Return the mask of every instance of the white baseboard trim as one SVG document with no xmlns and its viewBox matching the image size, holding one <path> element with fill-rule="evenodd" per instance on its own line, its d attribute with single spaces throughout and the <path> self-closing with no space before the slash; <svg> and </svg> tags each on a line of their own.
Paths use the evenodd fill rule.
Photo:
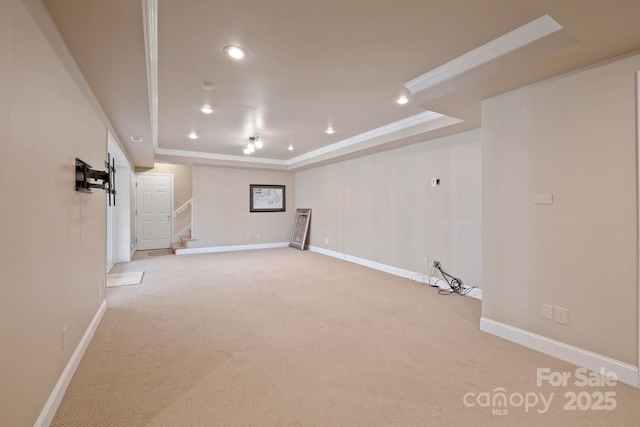
<svg viewBox="0 0 640 427">
<path fill-rule="evenodd" d="M 308 248 L 309 251 L 319 253 L 328 256 L 340 259 L 346 260 L 346 254 L 334 251 L 311 245 L 309 245 Z"/>
<path fill-rule="evenodd" d="M 598 372 L 602 367 L 608 372 L 615 373 L 619 381 L 635 387 L 639 387 L 639 371 L 637 367 L 579 348 L 542 336 L 483 317 L 480 321 L 480 330 L 489 333 L 532 349 L 567 362 Z"/>
<path fill-rule="evenodd" d="M 374 269 L 388 273 L 397 276 L 410 279 L 416 277 L 417 273 L 406 270 L 392 266 L 376 262 L 345 254 L 345 260 L 354 263 Z"/>
<path fill-rule="evenodd" d="M 262 249 L 268 249 L 275 248 L 288 247 L 289 243 L 287 242 L 281 242 L 277 243 L 255 244 L 249 245 L 245 245 L 223 246 L 215 247 L 193 248 L 175 249 L 175 255 L 196 254 L 212 253 L 223 252 L 238 251 Z"/>
<path fill-rule="evenodd" d="M 451 288 L 443 280 L 423 274 L 380 263 L 338 252 L 329 250 L 315 246 L 309 245 L 308 250 L 314 252 L 344 260 L 394 275 L 434 286 L 438 285 L 442 289 L 446 290 Z M 480 288 L 475 288 L 466 295 L 478 299 L 482 299 L 482 293 Z"/>
<path fill-rule="evenodd" d="M 49 427 L 62 400 L 69 384 L 98 326 L 99 325 L 106 310 L 106 300 L 103 301 L 71 357 L 50 395 L 33 427 Z"/>
</svg>

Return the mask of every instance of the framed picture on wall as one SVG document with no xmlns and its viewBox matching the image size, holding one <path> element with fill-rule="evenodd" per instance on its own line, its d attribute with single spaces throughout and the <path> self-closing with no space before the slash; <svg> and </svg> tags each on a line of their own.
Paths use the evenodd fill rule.
<svg viewBox="0 0 640 427">
<path fill-rule="evenodd" d="M 296 215 L 293 229 L 291 235 L 290 239 L 289 246 L 302 250 L 304 250 L 308 232 L 311 213 L 311 209 L 304 209 L 300 208 L 296 210 Z"/>
<path fill-rule="evenodd" d="M 250 184 L 250 212 L 286 212 L 286 189 L 284 185 L 262 185 Z"/>
</svg>

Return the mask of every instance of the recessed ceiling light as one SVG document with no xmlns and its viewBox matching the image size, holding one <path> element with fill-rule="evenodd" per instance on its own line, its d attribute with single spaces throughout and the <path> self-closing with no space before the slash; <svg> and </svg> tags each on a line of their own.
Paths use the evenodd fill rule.
<svg viewBox="0 0 640 427">
<path fill-rule="evenodd" d="M 208 90 L 213 90 L 215 87 L 214 83 L 207 81 L 203 81 L 201 84 L 203 89 Z"/>
<path fill-rule="evenodd" d="M 400 96 L 396 101 L 398 104 L 403 105 L 409 102 L 407 97 L 403 95 L 404 96 Z"/>
<path fill-rule="evenodd" d="M 291 144 L 286 148 L 290 151 L 293 151 L 294 149 L 294 148 Z"/>
<path fill-rule="evenodd" d="M 198 136 L 195 132 L 191 132 L 188 136 L 190 139 L 194 139 L 193 140 L 198 138 Z"/>
<path fill-rule="evenodd" d="M 328 134 L 332 134 L 334 133 L 334 129 L 332 127 L 328 127 L 325 132 Z"/>
<path fill-rule="evenodd" d="M 225 54 L 234 59 L 243 59 L 247 57 L 248 56 L 248 52 L 244 49 L 238 46 L 231 45 L 227 46 L 226 46 L 223 50 Z"/>
<path fill-rule="evenodd" d="M 203 113 L 207 114 L 211 114 L 213 112 L 213 108 L 209 106 L 205 105 L 200 109 Z"/>
<path fill-rule="evenodd" d="M 130 139 L 133 143 L 134 142 L 138 143 L 143 142 L 143 138 L 140 136 L 131 136 Z"/>
</svg>

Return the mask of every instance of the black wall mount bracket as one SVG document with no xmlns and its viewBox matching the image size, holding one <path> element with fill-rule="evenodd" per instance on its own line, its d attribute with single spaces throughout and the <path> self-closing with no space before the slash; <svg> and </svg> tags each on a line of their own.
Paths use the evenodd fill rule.
<svg viewBox="0 0 640 427">
<path fill-rule="evenodd" d="M 115 181 L 115 159 L 111 159 L 109 154 L 108 158 L 105 162 L 106 171 L 94 170 L 91 165 L 76 157 L 75 184 L 75 190 L 80 192 L 91 193 L 93 188 L 102 189 L 108 194 L 109 206 L 115 205 L 116 198 Z"/>
</svg>

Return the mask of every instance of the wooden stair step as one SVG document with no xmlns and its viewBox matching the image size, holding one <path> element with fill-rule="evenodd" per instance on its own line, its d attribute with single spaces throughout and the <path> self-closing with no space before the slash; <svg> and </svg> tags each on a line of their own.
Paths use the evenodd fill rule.
<svg viewBox="0 0 640 427">
<path fill-rule="evenodd" d="M 187 235 L 185 236 L 181 236 L 180 235 L 181 243 L 183 246 L 183 248 L 188 248 L 190 247 L 190 243 L 199 240 L 195 238 L 194 239 L 191 235 Z"/>
</svg>

